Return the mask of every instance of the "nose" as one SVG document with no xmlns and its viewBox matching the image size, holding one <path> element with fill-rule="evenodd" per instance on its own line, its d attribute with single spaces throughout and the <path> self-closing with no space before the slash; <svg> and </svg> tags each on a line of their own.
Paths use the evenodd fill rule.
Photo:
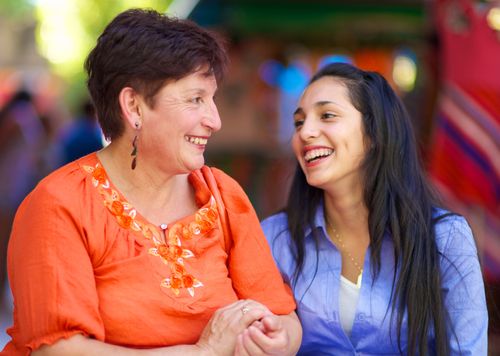
<svg viewBox="0 0 500 356">
<path fill-rule="evenodd" d="M 202 123 L 204 126 L 209 128 L 212 132 L 216 132 L 220 130 L 221 126 L 221 121 L 217 106 L 216 105 L 214 101 L 212 100 L 207 107 L 207 109 L 203 119 Z"/>
<path fill-rule="evenodd" d="M 305 118 L 303 122 L 301 127 L 298 133 L 301 140 L 306 141 L 310 140 L 311 138 L 315 138 L 319 136 L 319 132 L 320 132 L 319 128 L 316 122 L 313 118 Z"/>
</svg>

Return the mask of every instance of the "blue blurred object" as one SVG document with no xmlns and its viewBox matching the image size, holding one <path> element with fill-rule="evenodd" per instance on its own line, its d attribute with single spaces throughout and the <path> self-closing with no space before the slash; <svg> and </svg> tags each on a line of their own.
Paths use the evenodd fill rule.
<svg viewBox="0 0 500 356">
<path fill-rule="evenodd" d="M 328 55 L 321 58 L 320 61 L 318 65 L 318 70 L 324 67 L 329 64 L 334 63 L 341 63 L 354 64 L 352 59 L 350 56 L 337 54 L 335 55 Z"/>
<path fill-rule="evenodd" d="M 103 147 L 102 140 L 102 133 L 100 128 L 96 121 L 92 104 L 89 102 L 85 102 L 82 107 L 82 114 L 73 122 L 66 127 L 63 132 L 60 139 L 61 158 L 64 165 L 88 154 L 97 151 Z"/>
</svg>

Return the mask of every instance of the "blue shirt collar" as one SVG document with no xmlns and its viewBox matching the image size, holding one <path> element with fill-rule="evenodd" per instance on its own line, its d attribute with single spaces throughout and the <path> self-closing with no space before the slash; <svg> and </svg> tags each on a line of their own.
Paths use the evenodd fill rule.
<svg viewBox="0 0 500 356">
<path fill-rule="evenodd" d="M 322 197 L 321 199 L 318 205 L 317 205 L 315 213 L 314 212 L 313 226 L 307 225 L 304 232 L 306 237 L 310 235 L 312 233 L 313 229 L 316 229 L 321 228 L 322 229 L 325 236 L 327 235 L 326 223 L 324 215 L 324 200 Z"/>
</svg>

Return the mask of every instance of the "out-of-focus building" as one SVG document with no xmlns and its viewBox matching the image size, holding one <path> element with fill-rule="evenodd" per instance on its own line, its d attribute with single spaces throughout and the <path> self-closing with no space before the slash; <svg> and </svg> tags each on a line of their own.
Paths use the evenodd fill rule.
<svg viewBox="0 0 500 356">
<path fill-rule="evenodd" d="M 230 71 L 219 95 L 219 104 L 223 122 L 223 130 L 217 134 L 208 151 L 208 159 L 231 172 L 247 190 L 261 218 L 283 207 L 295 160 L 291 153 L 289 141 L 293 132 L 292 114 L 299 97 L 311 74 L 329 61 L 349 61 L 365 69 L 381 72 L 400 94 L 407 105 L 422 143 L 422 150 L 426 151 L 432 125 L 437 89 L 438 70 L 435 32 L 427 3 L 422 0 L 370 0 L 312 0 L 308 1 L 290 0 L 265 1 L 261 0 L 199 0 L 190 14 L 190 18 L 203 25 L 223 32 L 228 39 L 231 59 Z"/>
</svg>

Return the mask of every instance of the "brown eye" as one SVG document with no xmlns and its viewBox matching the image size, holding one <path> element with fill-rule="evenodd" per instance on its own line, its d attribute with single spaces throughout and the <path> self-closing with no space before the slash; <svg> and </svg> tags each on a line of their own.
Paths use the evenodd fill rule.
<svg viewBox="0 0 500 356">
<path fill-rule="evenodd" d="M 193 98 L 189 101 L 195 104 L 199 104 L 203 103 L 203 101 L 202 97 L 197 97 Z"/>
<path fill-rule="evenodd" d="M 294 127 L 297 128 L 301 127 L 303 124 L 303 120 L 294 120 Z"/>
<path fill-rule="evenodd" d="M 321 116 L 322 119 L 329 119 L 337 117 L 338 116 L 334 114 L 329 112 L 325 112 L 327 113 L 323 113 Z"/>
</svg>

